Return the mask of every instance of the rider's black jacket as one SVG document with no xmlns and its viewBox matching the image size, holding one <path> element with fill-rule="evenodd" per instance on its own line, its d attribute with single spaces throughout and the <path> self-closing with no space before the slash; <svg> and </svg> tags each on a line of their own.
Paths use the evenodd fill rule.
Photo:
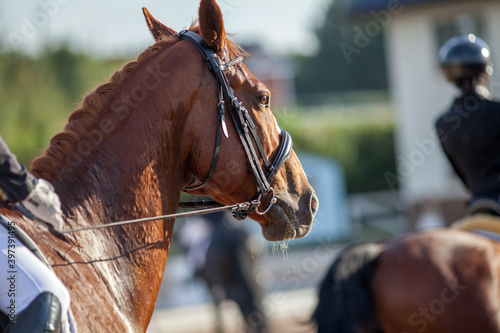
<svg viewBox="0 0 500 333">
<path fill-rule="evenodd" d="M 465 185 L 472 193 L 472 201 L 481 198 L 489 198 L 498 202 L 500 198 L 500 103 L 486 99 L 475 93 L 470 93 L 456 99 L 449 110 L 438 118 L 435 125 L 443 149 L 454 169 Z"/>
<path fill-rule="evenodd" d="M 35 186 L 35 178 L 28 172 L 26 170 L 23 165 L 18 162 L 14 154 L 12 154 L 0 135 L 0 188 L 11 202 L 17 202 L 26 198 Z"/>
</svg>

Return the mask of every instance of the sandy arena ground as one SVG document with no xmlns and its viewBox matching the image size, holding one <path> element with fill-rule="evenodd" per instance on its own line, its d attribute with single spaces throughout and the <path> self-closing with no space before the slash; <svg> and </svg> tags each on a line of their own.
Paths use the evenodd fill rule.
<svg viewBox="0 0 500 333">
<path fill-rule="evenodd" d="M 310 326 L 301 323 L 307 321 L 314 307 L 316 301 L 315 288 L 308 288 L 294 291 L 278 292 L 272 293 L 267 296 L 264 303 L 269 318 L 270 332 L 275 333 L 308 333 L 313 332 Z M 146 333 L 215 333 L 215 321 L 214 308 L 211 303 L 171 309 L 156 310 Z M 236 305 L 233 302 L 227 301 L 222 304 L 223 312 L 224 333 L 240 333 L 245 332 L 240 314 Z"/>
</svg>

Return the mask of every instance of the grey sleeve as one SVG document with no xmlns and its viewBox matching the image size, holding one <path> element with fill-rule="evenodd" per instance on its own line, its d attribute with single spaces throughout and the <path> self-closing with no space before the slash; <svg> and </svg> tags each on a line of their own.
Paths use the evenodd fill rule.
<svg viewBox="0 0 500 333">
<path fill-rule="evenodd" d="M 12 154 L 0 135 L 0 188 L 11 202 L 17 202 L 26 198 L 35 186 L 36 178 L 27 171 L 23 165 L 18 162 L 16 157 L 13 153 Z"/>
</svg>

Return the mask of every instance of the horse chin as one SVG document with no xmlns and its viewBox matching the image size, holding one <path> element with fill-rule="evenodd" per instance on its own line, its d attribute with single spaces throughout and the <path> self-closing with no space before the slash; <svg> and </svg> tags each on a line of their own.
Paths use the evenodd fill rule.
<svg viewBox="0 0 500 333">
<path fill-rule="evenodd" d="M 314 212 L 309 209 L 305 215 L 299 218 L 294 214 L 294 210 L 287 204 L 279 199 L 277 204 L 273 205 L 269 211 L 265 216 L 267 223 L 264 225 L 261 224 L 262 228 L 262 233 L 265 239 L 269 241 L 279 241 L 303 238 L 310 232 L 314 216 Z"/>
</svg>

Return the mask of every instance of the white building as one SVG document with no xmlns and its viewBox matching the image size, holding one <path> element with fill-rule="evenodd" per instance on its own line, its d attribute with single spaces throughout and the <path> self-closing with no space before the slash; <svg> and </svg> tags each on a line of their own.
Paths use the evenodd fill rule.
<svg viewBox="0 0 500 333">
<path fill-rule="evenodd" d="M 473 33 L 485 40 L 491 47 L 493 64 L 498 67 L 492 78 L 490 88 L 496 99 L 500 99 L 500 0 L 353 0 L 350 14 L 364 16 L 358 23 L 368 38 L 378 32 L 385 34 L 386 50 L 392 101 L 397 112 L 396 137 L 398 171 L 402 198 L 407 205 L 414 221 L 431 210 L 438 210 L 449 222 L 463 214 L 463 203 L 468 196 L 462 184 L 458 181 L 442 151 L 434 131 L 434 122 L 438 116 L 448 108 L 457 92 L 444 78 L 440 71 L 437 57 L 439 49 L 446 40 L 456 35 Z"/>
</svg>

